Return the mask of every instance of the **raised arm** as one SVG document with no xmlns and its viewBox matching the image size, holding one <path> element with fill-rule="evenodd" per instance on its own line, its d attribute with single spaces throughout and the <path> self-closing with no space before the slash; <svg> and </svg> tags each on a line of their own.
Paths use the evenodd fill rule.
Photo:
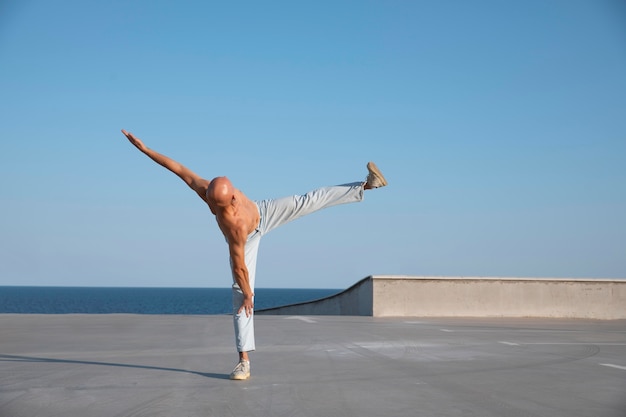
<svg viewBox="0 0 626 417">
<path fill-rule="evenodd" d="M 207 202 L 206 193 L 210 181 L 202 178 L 186 167 L 170 158 L 155 151 L 149 148 L 138 138 L 131 133 L 124 130 L 121 131 L 135 147 L 154 161 L 175 174 L 185 182 L 190 188 L 196 192 L 203 201 Z"/>
</svg>

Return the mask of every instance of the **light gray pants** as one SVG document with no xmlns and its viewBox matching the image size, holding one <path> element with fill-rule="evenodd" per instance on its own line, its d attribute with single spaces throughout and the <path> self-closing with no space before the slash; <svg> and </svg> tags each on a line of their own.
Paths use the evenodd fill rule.
<svg viewBox="0 0 626 417">
<path fill-rule="evenodd" d="M 364 192 L 362 181 L 348 184 L 320 188 L 304 194 L 277 199 L 272 199 L 256 201 L 260 216 L 259 226 L 248 236 L 245 248 L 245 261 L 249 276 L 249 285 L 254 292 L 258 249 L 261 237 L 272 230 L 295 219 L 322 209 L 336 205 L 362 201 Z M 233 315 L 237 352 L 246 352 L 255 350 L 255 345 L 253 315 L 246 317 L 245 310 L 238 314 L 243 301 L 243 293 L 235 282 L 232 287 L 233 291 Z"/>
</svg>

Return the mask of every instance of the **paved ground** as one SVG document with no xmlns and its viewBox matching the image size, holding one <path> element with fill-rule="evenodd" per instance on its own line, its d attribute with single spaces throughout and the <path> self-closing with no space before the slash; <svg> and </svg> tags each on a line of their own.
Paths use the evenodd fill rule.
<svg viewBox="0 0 626 417">
<path fill-rule="evenodd" d="M 432 319 L 311 316 L 257 316 L 257 351 L 252 356 L 252 380 L 241 382 L 227 380 L 236 359 L 232 345 L 232 323 L 228 316 L 51 315 L 0 315 L 0 417 L 220 416 L 390 417 L 394 416 L 559 417 L 626 417 L 626 322 L 541 319 Z"/>
</svg>

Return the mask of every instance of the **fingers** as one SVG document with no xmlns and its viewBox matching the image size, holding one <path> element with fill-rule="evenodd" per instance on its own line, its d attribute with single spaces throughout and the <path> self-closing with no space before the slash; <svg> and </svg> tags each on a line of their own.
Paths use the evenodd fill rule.
<svg viewBox="0 0 626 417">
<path fill-rule="evenodd" d="M 238 314 L 241 314 L 242 311 L 245 311 L 246 317 L 250 317 L 252 315 L 253 311 L 253 306 L 249 305 L 242 305 L 238 311 L 237 315 Z"/>
<path fill-rule="evenodd" d="M 132 133 L 127 131 L 123 129 L 122 128 L 122 132 L 128 139 L 133 140 L 137 140 L 137 139 Z"/>
<path fill-rule="evenodd" d="M 126 136 L 129 141 L 134 144 L 136 142 L 136 138 L 134 137 L 132 133 L 128 132 L 129 131 L 122 130 L 122 133 Z"/>
<path fill-rule="evenodd" d="M 143 146 L 144 148 L 143 142 L 141 141 L 131 133 L 123 129 L 122 128 L 122 132 L 127 138 L 131 143 L 139 149 L 143 151 Z"/>
</svg>

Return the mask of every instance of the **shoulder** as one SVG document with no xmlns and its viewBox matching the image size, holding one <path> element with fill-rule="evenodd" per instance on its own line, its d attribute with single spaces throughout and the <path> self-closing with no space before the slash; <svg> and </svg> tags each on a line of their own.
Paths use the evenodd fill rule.
<svg viewBox="0 0 626 417">
<path fill-rule="evenodd" d="M 223 210 L 216 210 L 216 219 L 223 233 L 227 236 L 229 241 L 241 240 L 245 241 L 247 237 L 246 229 L 245 224 L 239 216 L 234 216 L 230 211 L 221 209 Z"/>
<path fill-rule="evenodd" d="M 200 177 L 195 177 L 189 186 L 198 194 L 201 199 L 208 203 L 207 196 L 206 196 L 210 181 Z"/>
</svg>

